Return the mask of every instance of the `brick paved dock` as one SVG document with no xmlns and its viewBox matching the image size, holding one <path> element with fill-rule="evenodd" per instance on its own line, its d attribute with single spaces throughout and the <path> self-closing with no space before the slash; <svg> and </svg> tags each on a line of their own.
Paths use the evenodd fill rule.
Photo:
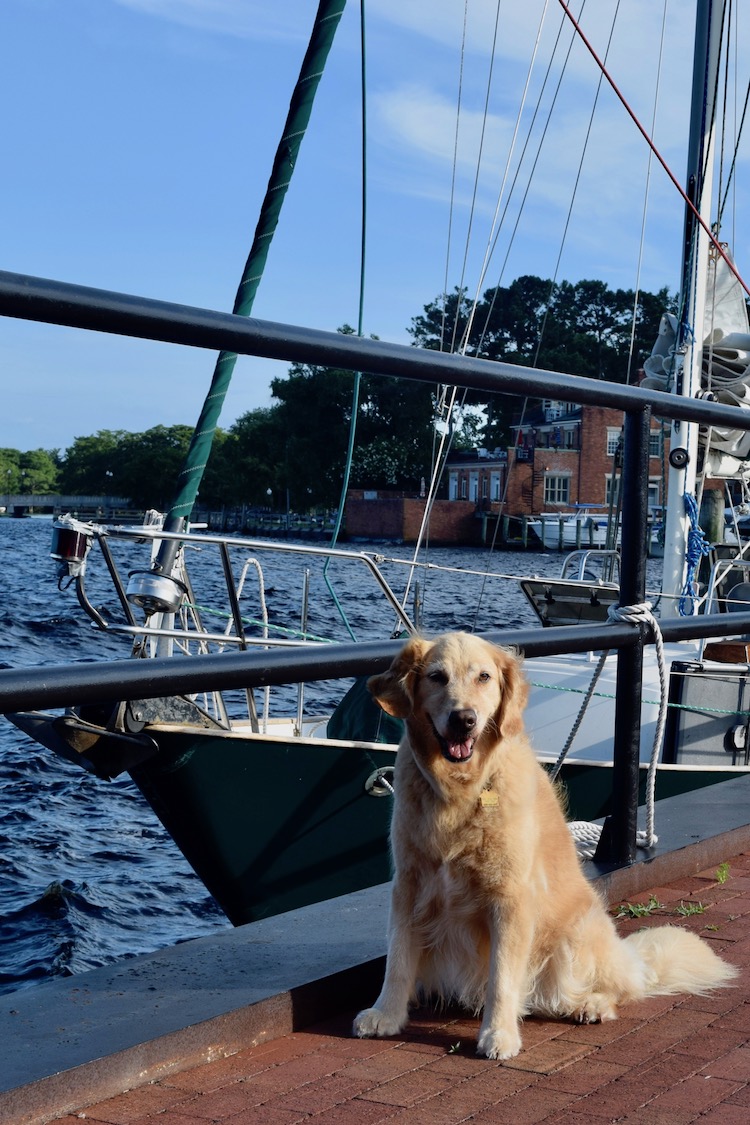
<svg viewBox="0 0 750 1125">
<path fill-rule="evenodd" d="M 353 1012 L 373 1001 L 382 980 L 389 887 L 384 884 L 113 964 L 0 996 L 0 1122 L 4 1125 L 43 1125 L 86 1120 L 114 1125 L 194 1125 L 198 1122 L 326 1123 L 430 1120 L 438 1125 L 461 1121 L 620 1120 L 683 1122 L 713 1114 L 712 1121 L 750 1121 L 747 1087 L 750 1075 L 750 776 L 657 802 L 658 844 L 625 867 L 586 866 L 608 902 L 659 903 L 646 916 L 620 919 L 622 930 L 659 921 L 694 927 L 745 970 L 737 986 L 706 999 L 674 998 L 625 1009 L 621 1021 L 588 1027 L 529 1019 L 524 1028 L 524 1052 L 505 1065 L 474 1057 L 478 1023 L 458 1013 L 417 1013 L 401 1038 L 387 1041 L 357 1041 L 348 1035 Z M 716 874 L 729 863 L 726 881 Z"/>
<path fill-rule="evenodd" d="M 235 1125 L 375 1125 L 440 1125 L 551 1122 L 560 1125 L 625 1121 L 647 1125 L 685 1125 L 696 1120 L 709 1125 L 746 1125 L 750 1118 L 750 850 L 745 850 L 695 875 L 641 889 L 632 900 L 633 907 L 652 907 L 646 915 L 626 908 L 618 922 L 623 934 L 644 925 L 671 923 L 697 931 L 743 970 L 735 986 L 706 997 L 662 997 L 623 1008 L 619 1021 L 585 1026 L 531 1019 L 524 1022 L 522 1054 L 508 1062 L 498 1063 L 474 1056 L 478 1022 L 455 1012 L 419 1011 L 399 1039 L 355 1040 L 348 1034 L 354 1007 L 328 1020 L 133 1089 L 56 1119 L 64 1125 L 195 1125 L 211 1121 Z"/>
</svg>

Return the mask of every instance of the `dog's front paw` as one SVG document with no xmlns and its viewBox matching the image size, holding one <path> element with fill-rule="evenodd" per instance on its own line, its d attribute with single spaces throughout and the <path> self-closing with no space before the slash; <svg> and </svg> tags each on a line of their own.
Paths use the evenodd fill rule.
<svg viewBox="0 0 750 1125">
<path fill-rule="evenodd" d="M 382 1037 L 396 1035 L 402 1030 L 405 1020 L 394 1017 L 375 1007 L 361 1011 L 355 1018 L 353 1026 L 353 1034 L 359 1038 Z"/>
<path fill-rule="evenodd" d="M 515 1056 L 521 1051 L 521 1036 L 519 1031 L 516 1027 L 512 1031 L 490 1028 L 480 1030 L 477 1046 L 477 1054 L 492 1059 L 505 1060 Z"/>
</svg>

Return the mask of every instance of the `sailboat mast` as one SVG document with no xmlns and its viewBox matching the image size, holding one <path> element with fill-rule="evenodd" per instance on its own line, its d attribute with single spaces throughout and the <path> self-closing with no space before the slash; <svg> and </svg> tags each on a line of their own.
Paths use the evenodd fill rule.
<svg viewBox="0 0 750 1125">
<path fill-rule="evenodd" d="M 301 146 L 310 118 L 315 97 L 333 40 L 346 4 L 346 0 L 319 0 L 312 33 L 292 96 L 282 136 L 278 146 L 251 248 L 236 295 L 233 311 L 236 315 L 249 316 Z M 222 351 L 217 359 L 212 380 L 177 483 L 177 494 L 167 514 L 164 527 L 169 532 L 181 532 L 190 516 L 208 460 L 221 409 L 228 390 L 237 357 L 235 353 Z M 163 540 L 153 567 L 161 574 L 170 574 L 179 546 L 178 540 Z"/>
<path fill-rule="evenodd" d="M 686 188 L 686 194 L 708 227 L 711 220 L 716 95 L 725 0 L 697 0 L 695 45 Z M 698 425 L 677 420 L 672 423 L 670 434 L 670 460 L 664 555 L 662 617 L 678 617 L 680 596 L 684 589 L 687 570 L 688 535 L 690 528 L 688 501 L 695 495 L 698 451 Z M 675 350 L 674 393 L 694 398 L 700 391 L 706 293 L 710 239 L 690 207 L 686 204 L 678 334 Z"/>
</svg>

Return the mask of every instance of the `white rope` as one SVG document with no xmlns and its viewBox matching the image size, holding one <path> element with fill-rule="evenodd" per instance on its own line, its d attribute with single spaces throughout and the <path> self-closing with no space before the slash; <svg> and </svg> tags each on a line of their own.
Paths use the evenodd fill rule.
<svg viewBox="0 0 750 1125">
<path fill-rule="evenodd" d="M 636 834 L 636 846 L 648 849 L 659 841 L 655 831 L 655 786 L 657 766 L 662 746 L 666 722 L 668 693 L 667 673 L 662 634 L 657 619 L 653 616 L 651 603 L 646 602 L 639 605 L 622 607 L 610 606 L 608 613 L 609 621 L 648 625 L 653 631 L 660 685 L 660 704 L 647 776 L 646 793 L 646 828 Z M 581 855 L 588 858 L 593 857 L 602 831 L 601 826 L 582 821 L 570 822 L 569 827 Z M 593 677 L 591 687 L 584 705 L 584 710 L 603 665 L 602 659 Z M 569 738 L 564 753 L 560 756 L 553 772 L 558 770 L 573 738 Z M 576 731 L 583 716 L 581 712 L 577 720 Z"/>
</svg>

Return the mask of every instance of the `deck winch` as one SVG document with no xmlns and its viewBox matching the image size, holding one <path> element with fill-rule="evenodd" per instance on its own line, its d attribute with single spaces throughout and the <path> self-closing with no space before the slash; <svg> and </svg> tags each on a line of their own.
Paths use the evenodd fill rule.
<svg viewBox="0 0 750 1125">
<path fill-rule="evenodd" d="M 187 593 L 185 585 L 173 577 L 154 570 L 137 570 L 130 572 L 126 594 L 128 601 L 142 609 L 148 614 L 160 612 L 165 613 L 174 613 L 180 608 Z"/>
</svg>

